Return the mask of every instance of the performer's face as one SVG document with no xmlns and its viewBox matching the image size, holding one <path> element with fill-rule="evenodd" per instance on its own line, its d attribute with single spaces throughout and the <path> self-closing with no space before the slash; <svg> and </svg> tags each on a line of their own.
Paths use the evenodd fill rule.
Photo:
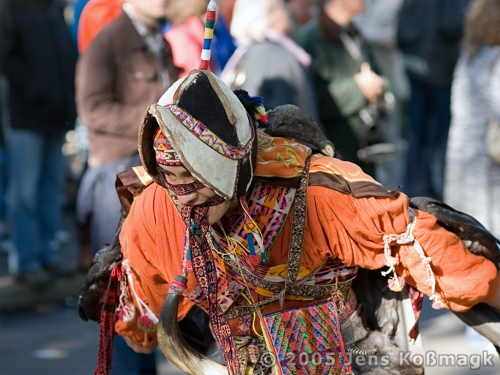
<svg viewBox="0 0 500 375">
<path fill-rule="evenodd" d="M 192 183 L 196 180 L 187 169 L 182 166 L 167 166 L 159 165 L 159 168 L 162 172 L 165 179 L 168 183 L 173 185 L 188 184 Z M 171 190 L 170 191 L 177 199 L 181 204 L 190 206 L 201 205 L 217 197 L 217 195 L 212 189 L 205 187 L 198 190 L 193 191 L 188 194 L 182 195 L 177 194 Z M 219 221 L 229 209 L 234 202 L 227 200 L 215 206 L 210 206 L 206 218 L 210 225 Z"/>
</svg>

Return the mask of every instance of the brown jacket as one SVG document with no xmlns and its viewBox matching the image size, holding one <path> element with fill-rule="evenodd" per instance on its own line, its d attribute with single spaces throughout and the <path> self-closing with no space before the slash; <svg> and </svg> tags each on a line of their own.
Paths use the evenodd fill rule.
<svg viewBox="0 0 500 375">
<path fill-rule="evenodd" d="M 138 138 L 138 130 L 142 116 L 149 105 L 158 101 L 164 91 L 160 64 L 136 30 L 127 14 L 123 10 L 119 17 L 104 28 L 97 36 L 80 59 L 77 67 L 76 86 L 76 96 L 78 113 L 84 123 L 88 127 L 90 146 L 89 165 L 95 167 L 114 161 L 137 152 Z M 179 69 L 174 66 L 170 45 L 165 41 L 164 55 L 171 83 L 177 81 Z"/>
</svg>

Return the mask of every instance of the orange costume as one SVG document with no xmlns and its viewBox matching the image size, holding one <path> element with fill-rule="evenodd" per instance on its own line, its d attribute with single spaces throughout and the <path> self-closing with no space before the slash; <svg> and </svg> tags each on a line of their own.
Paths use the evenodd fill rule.
<svg viewBox="0 0 500 375">
<path fill-rule="evenodd" d="M 307 213 L 300 274 L 306 275 L 337 258 L 345 265 L 373 269 L 383 268 L 388 262 L 384 250 L 384 236 L 404 233 L 409 223 L 408 197 L 401 192 L 387 192 L 374 180 L 352 163 L 315 154 L 311 158 L 309 187 L 307 191 Z M 185 225 L 166 190 L 157 184 L 151 184 L 135 199 L 120 236 L 123 254 L 130 264 L 137 295 L 158 317 L 171 283 L 175 276 L 181 274 L 182 250 L 184 245 Z M 437 224 L 436 218 L 416 209 L 413 235 L 431 261 L 436 283 L 436 293 L 447 308 L 456 311 L 465 311 L 477 303 L 491 300 L 499 288 L 500 279 L 493 263 L 482 257 L 474 255 L 465 248 L 460 239 Z M 262 133 L 258 135 L 259 147 L 255 177 L 265 179 L 280 177 L 284 181 L 292 181 L 302 170 L 307 152 L 307 147 L 286 139 L 270 137 Z M 391 244 L 391 254 L 399 259 L 395 271 L 405 282 L 428 295 L 433 294 L 428 282 L 428 274 L 412 242 L 407 244 Z M 286 264 L 290 242 L 292 215 L 285 221 L 269 252 L 269 268 L 276 270 Z M 140 332 L 135 321 L 116 323 L 116 332 L 145 344 L 155 339 L 155 335 Z M 182 319 L 194 303 L 183 296 L 177 316 Z M 184 296 L 191 294 L 196 286 L 195 277 L 190 275 Z M 262 301 L 272 294 L 253 291 L 254 301 Z M 287 298 L 283 308 L 292 307 L 306 303 Z M 264 313 L 281 309 L 276 301 L 264 309 Z M 223 270 L 224 265 L 216 251 L 212 253 Z M 237 323 L 235 319 L 230 321 L 232 331 L 236 335 Z M 262 231 L 267 223 L 261 221 Z M 258 321 L 254 325 L 260 333 Z"/>
<path fill-rule="evenodd" d="M 278 375 L 330 374 L 351 375 L 363 365 L 351 364 L 347 352 L 361 356 L 377 354 L 385 357 L 392 350 L 413 350 L 408 339 L 419 336 L 415 325 L 423 292 L 428 295 L 436 309 L 445 306 L 455 311 L 465 311 L 479 303 L 494 300 L 500 285 L 500 276 L 493 261 L 472 254 L 456 235 L 437 224 L 437 217 L 409 206 L 408 197 L 397 191 L 388 191 L 356 165 L 333 158 L 334 148 L 305 112 L 294 106 L 282 106 L 266 113 L 261 97 L 253 97 L 243 90 L 233 91 L 208 69 L 217 1 L 209 0 L 200 68 L 175 82 L 156 103 L 148 106 L 139 131 L 139 152 L 143 166 L 120 174 L 117 186 L 127 215 L 118 240 L 97 259 L 84 298 L 95 301 L 105 273 L 112 269 L 101 315 L 101 332 L 97 373 L 106 374 L 110 364 L 109 347 L 114 331 L 151 351 L 156 339 L 170 362 L 189 374 L 211 373 Z M 200 355 L 202 349 L 210 357 L 209 346 L 196 351 L 180 337 L 182 332 L 175 318 L 195 327 L 199 322 L 191 319 L 195 304 L 208 314 L 211 332 L 225 361 L 226 369 Z M 361 315 L 378 319 L 377 312 L 368 310 L 379 303 L 384 313 L 398 316 L 399 343 L 378 328 L 363 321 Z M 423 369 L 412 369 L 393 356 L 390 361 L 395 370 L 410 374 L 421 374 Z M 300 139 L 322 151 L 315 155 Z M 384 305 L 386 297 L 399 305 Z M 123 256 L 116 255 L 120 244 Z M 281 138 L 279 134 L 299 139 Z"/>
</svg>

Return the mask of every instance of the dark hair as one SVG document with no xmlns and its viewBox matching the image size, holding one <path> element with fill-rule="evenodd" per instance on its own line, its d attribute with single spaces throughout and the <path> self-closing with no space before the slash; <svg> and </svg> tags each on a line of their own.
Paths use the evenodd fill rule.
<svg viewBox="0 0 500 375">
<path fill-rule="evenodd" d="M 253 117 L 253 115 L 257 113 L 257 109 L 255 108 L 254 103 L 253 103 L 248 100 L 250 97 L 247 91 L 240 89 L 232 91 L 234 92 L 234 93 L 238 98 L 244 107 L 247 112 Z"/>
<path fill-rule="evenodd" d="M 465 25 L 465 33 L 462 44 L 463 51 L 469 60 L 474 58 L 484 45 L 494 46 L 495 45 L 500 45 L 500 0 L 475 0 L 471 3 Z"/>
<path fill-rule="evenodd" d="M 257 109 L 258 105 L 263 107 L 263 98 L 259 96 L 250 96 L 247 91 L 240 89 L 232 91 L 237 97 L 244 107 L 245 109 L 253 120 L 259 113 Z M 260 128 L 268 128 L 269 124 L 260 120 L 256 120 Z"/>
</svg>

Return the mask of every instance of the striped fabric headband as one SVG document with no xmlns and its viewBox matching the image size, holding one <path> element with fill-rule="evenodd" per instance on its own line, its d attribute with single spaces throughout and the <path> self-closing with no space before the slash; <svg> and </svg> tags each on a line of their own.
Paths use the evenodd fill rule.
<svg viewBox="0 0 500 375">
<path fill-rule="evenodd" d="M 153 147 L 155 151 L 157 164 L 167 166 L 184 166 L 173 148 L 172 144 L 166 137 L 159 128 L 156 134 L 155 134 Z"/>
</svg>

